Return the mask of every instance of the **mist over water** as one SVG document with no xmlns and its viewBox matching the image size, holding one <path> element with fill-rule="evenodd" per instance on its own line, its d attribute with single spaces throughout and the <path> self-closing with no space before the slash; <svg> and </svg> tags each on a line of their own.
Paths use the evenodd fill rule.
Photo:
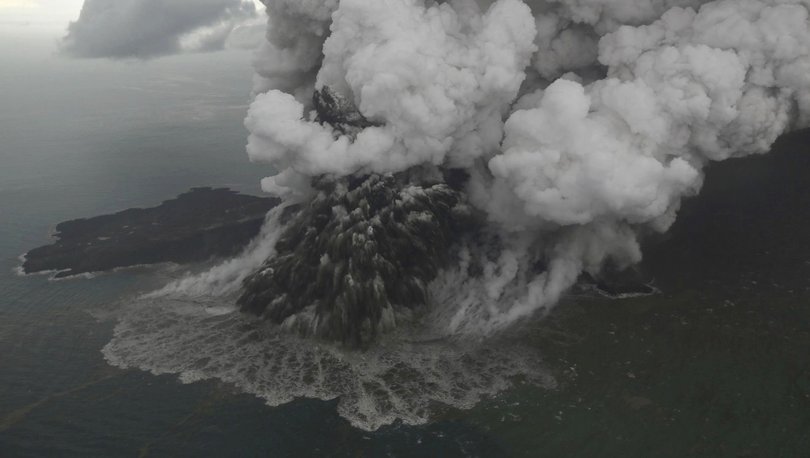
<svg viewBox="0 0 810 458">
<path fill-rule="evenodd" d="M 90 215 L 158 201 L 186 190 L 193 185 L 234 185 L 237 189 L 259 191 L 250 178 L 262 174 L 243 159 L 244 132 L 242 124 L 251 74 L 244 69 L 251 59 L 248 52 L 221 53 L 215 62 L 208 56 L 181 56 L 150 62 L 73 61 L 54 54 L 55 36 L 33 32 L 29 35 L 16 36 L 0 49 L 0 55 L 5 63 L 0 78 L 4 90 L 0 92 L 0 134 L 3 140 L 0 144 L 0 192 L 80 192 L 82 197 L 74 199 L 74 212 L 87 207 L 81 214 Z M 109 202 L 101 209 L 88 206 L 103 201 L 103 193 L 114 193 L 118 202 Z M 52 223 L 78 214 L 61 213 Z M 195 159 L 213 165 L 209 167 L 193 166 Z M 134 198 L 126 200 L 127 190 Z"/>
</svg>

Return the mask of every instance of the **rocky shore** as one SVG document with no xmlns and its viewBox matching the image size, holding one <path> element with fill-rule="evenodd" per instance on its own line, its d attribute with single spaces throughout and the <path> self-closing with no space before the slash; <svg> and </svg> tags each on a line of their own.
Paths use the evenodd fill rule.
<svg viewBox="0 0 810 458">
<path fill-rule="evenodd" d="M 155 207 L 129 209 L 113 214 L 69 221 L 57 224 L 54 243 L 34 249 L 25 254 L 22 269 L 27 274 L 55 271 L 55 277 L 59 278 L 129 266 L 167 262 L 186 263 L 234 255 L 258 234 L 267 212 L 278 204 L 279 200 L 241 194 L 225 188 L 202 187 L 193 189 Z"/>
</svg>

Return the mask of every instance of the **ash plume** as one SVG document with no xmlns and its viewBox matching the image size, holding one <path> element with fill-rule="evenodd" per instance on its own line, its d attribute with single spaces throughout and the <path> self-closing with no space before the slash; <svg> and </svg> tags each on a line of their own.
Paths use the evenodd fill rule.
<svg viewBox="0 0 810 458">
<path fill-rule="evenodd" d="M 479 219 L 454 233 L 451 264 L 442 264 L 430 288 L 459 292 L 448 323 L 449 331 L 489 333 L 551 307 L 583 272 L 596 276 L 605 265 L 620 269 L 641 261 L 640 236 L 651 231 L 665 232 L 675 220 L 682 198 L 699 193 L 706 163 L 766 152 L 777 137 L 788 130 L 807 126 L 810 108 L 810 4 L 797 0 L 546 0 L 451 0 L 265 0 L 269 17 L 266 41 L 256 54 L 255 97 L 245 123 L 250 132 L 248 151 L 251 160 L 270 163 L 279 173 L 262 181 L 265 190 L 306 206 L 325 197 L 324 186 L 377 177 L 419 176 L 414 170 L 459 171 L 458 201 L 471 207 Z M 326 122 L 312 95 L 326 93 L 346 102 L 344 112 L 363 123 Z"/>
</svg>

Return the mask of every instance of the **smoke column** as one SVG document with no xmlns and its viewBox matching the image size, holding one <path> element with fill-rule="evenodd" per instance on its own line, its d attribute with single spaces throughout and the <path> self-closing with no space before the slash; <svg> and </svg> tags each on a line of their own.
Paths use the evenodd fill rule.
<svg viewBox="0 0 810 458">
<path fill-rule="evenodd" d="M 438 290 L 458 292 L 449 326 L 455 332 L 490 332 L 552 306 L 583 272 L 596 273 L 608 263 L 619 268 L 641 261 L 639 236 L 651 231 L 665 232 L 675 220 L 682 198 L 699 193 L 706 163 L 765 152 L 782 132 L 807 126 L 810 113 L 810 2 L 797 0 L 496 0 L 452 0 L 265 0 L 269 17 L 266 41 L 256 55 L 255 97 L 246 120 L 249 158 L 270 164 L 280 173 L 263 181 L 263 189 L 291 200 L 307 199 L 312 177 L 394 173 L 429 164 L 443 169 L 462 168 L 470 177 L 464 191 L 470 203 L 486 215 L 487 231 L 499 239 L 500 253 L 485 264 L 480 278 L 470 278 L 461 264 L 436 279 Z M 353 102 L 370 125 L 348 135 L 314 119 L 311 94 L 325 86 Z M 534 267 L 540 258 L 547 267 L 540 273 Z M 462 256 L 481 247 L 465 246 Z"/>
</svg>

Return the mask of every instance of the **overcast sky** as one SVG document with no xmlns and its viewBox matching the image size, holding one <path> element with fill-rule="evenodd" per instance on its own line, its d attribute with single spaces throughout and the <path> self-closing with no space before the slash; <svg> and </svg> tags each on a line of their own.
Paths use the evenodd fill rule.
<svg viewBox="0 0 810 458">
<path fill-rule="evenodd" d="M 133 35 L 126 25 L 136 30 L 141 29 L 138 23 L 127 19 L 143 17 L 143 9 L 131 5 L 191 5 L 189 17 L 194 18 L 200 5 L 239 0 L 101 0 L 113 7 L 127 6 L 124 20 L 116 24 L 118 35 L 109 36 L 109 27 L 90 27 L 92 20 L 82 29 L 83 44 L 98 42 L 105 38 L 117 47 L 100 50 L 105 53 L 77 58 L 75 52 L 64 52 L 70 24 L 78 21 L 84 0 L 0 0 L 0 88 L 0 125 L 12 118 L 26 119 L 29 124 L 38 119 L 55 119 L 66 116 L 96 120 L 113 117 L 111 111 L 121 118 L 154 119 L 163 113 L 171 119 L 203 116 L 218 109 L 244 111 L 244 107 L 235 107 L 247 102 L 251 88 L 251 60 L 253 52 L 245 47 L 233 46 L 214 54 L 172 47 L 172 29 L 155 29 L 153 24 L 147 37 L 163 36 L 163 41 L 142 40 L 133 53 L 126 55 L 120 53 L 127 41 L 137 42 L 139 36 Z M 191 28 L 181 21 L 173 21 L 171 25 L 179 24 L 180 44 L 184 46 L 183 35 Z M 183 7 L 167 11 L 185 18 Z M 257 13 L 257 21 L 264 22 L 263 6 Z M 206 24 L 204 16 L 198 23 Z"/>
<path fill-rule="evenodd" d="M 78 16 L 83 0 L 0 0 L 0 22 L 3 26 L 12 25 L 33 25 L 45 27 L 57 30 L 64 29 L 70 20 L 75 20 Z"/>
<path fill-rule="evenodd" d="M 83 0 L 0 0 L 0 23 L 5 25 L 10 23 L 48 26 L 60 29 L 66 27 L 69 21 L 77 19 L 82 6 Z M 257 8 L 263 7 L 258 0 L 255 1 Z"/>
<path fill-rule="evenodd" d="M 67 33 L 68 23 L 78 20 L 84 0 L 0 0 L 0 35 L 7 37 L 16 35 L 27 36 L 34 34 L 57 38 L 62 37 Z M 258 11 L 263 11 L 264 7 L 258 0 L 254 0 Z M 127 0 L 112 0 L 114 4 L 125 4 Z"/>
</svg>

